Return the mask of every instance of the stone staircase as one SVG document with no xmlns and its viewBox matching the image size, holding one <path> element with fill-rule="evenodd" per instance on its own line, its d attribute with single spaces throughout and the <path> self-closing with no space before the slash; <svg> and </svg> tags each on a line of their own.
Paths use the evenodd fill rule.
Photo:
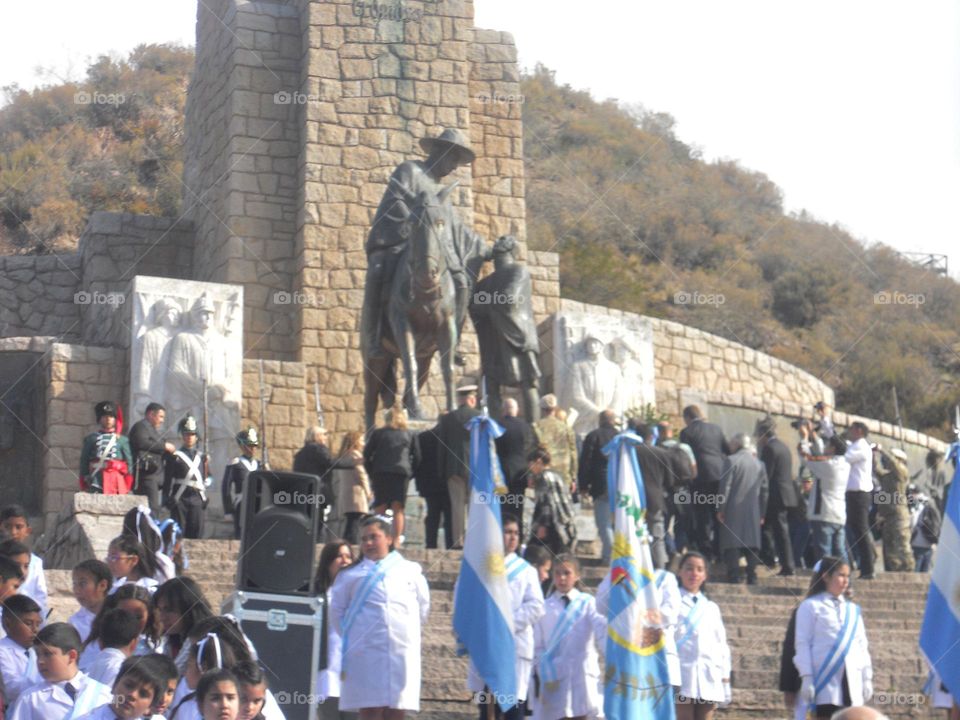
<svg viewBox="0 0 960 720">
<path fill-rule="evenodd" d="M 786 718 L 778 683 L 781 645 L 790 613 L 803 597 L 810 577 L 783 578 L 762 575 L 757 586 L 710 583 L 705 593 L 721 607 L 734 661 L 734 704 L 717 712 L 720 718 Z M 855 600 L 862 606 L 874 666 L 875 706 L 888 716 L 898 718 L 938 718 L 927 705 L 921 690 L 928 674 L 917 645 L 929 576 L 909 573 L 887 573 L 870 582 L 854 582 Z M 452 632 L 452 590 L 462 555 L 457 551 L 407 549 L 404 556 L 422 564 L 431 588 L 431 613 L 423 632 L 423 680 L 420 718 L 432 720 L 473 719 L 477 714 L 465 689 L 466 661 L 456 656 Z M 218 540 L 186 541 L 190 564 L 189 574 L 201 584 L 215 609 L 232 592 L 239 542 Z M 77 607 L 69 596 L 69 572 L 49 571 L 55 619 L 64 619 Z M 584 560 L 584 581 L 592 591 L 605 573 L 596 560 Z"/>
</svg>

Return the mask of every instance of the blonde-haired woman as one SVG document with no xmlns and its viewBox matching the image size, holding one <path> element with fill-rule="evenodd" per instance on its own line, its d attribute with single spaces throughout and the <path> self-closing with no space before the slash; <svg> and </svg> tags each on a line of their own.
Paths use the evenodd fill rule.
<svg viewBox="0 0 960 720">
<path fill-rule="evenodd" d="M 363 459 L 364 433 L 356 431 L 351 431 L 344 434 L 338 459 L 334 467 L 333 474 L 334 485 L 336 489 L 336 508 L 341 530 L 339 535 L 352 545 L 358 544 L 358 531 L 361 518 L 368 513 L 373 496 Z"/>
<path fill-rule="evenodd" d="M 404 510 L 408 484 L 413 474 L 413 468 L 419 463 L 419 447 L 416 434 L 408 429 L 407 414 L 402 407 L 396 406 L 385 413 L 386 425 L 375 430 L 363 451 L 364 463 L 372 482 L 374 497 L 374 513 L 383 514 L 389 506 L 393 513 L 393 526 L 394 544 L 396 548 L 402 546 L 405 519 Z"/>
</svg>

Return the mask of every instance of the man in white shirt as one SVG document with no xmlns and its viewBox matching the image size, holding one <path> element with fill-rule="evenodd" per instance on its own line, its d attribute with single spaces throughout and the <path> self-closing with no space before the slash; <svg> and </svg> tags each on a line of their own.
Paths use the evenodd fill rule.
<svg viewBox="0 0 960 720">
<path fill-rule="evenodd" d="M 850 466 L 845 458 L 846 444 L 838 435 L 832 435 L 828 442 L 825 456 L 814 455 L 805 428 L 801 428 L 800 454 L 813 477 L 813 484 L 807 502 L 807 517 L 811 524 L 814 542 L 817 548 L 817 559 L 827 556 L 837 557 L 848 563 L 844 531 L 846 522 L 846 490 L 849 480 Z"/>
<path fill-rule="evenodd" d="M 873 451 L 866 439 L 869 430 L 863 422 L 854 421 L 848 431 L 850 442 L 844 457 L 850 465 L 850 474 L 848 479 L 846 497 L 847 520 L 846 525 L 851 551 L 858 561 L 860 573 L 858 578 L 868 580 L 874 579 L 875 550 L 869 520 L 873 488 Z"/>
</svg>

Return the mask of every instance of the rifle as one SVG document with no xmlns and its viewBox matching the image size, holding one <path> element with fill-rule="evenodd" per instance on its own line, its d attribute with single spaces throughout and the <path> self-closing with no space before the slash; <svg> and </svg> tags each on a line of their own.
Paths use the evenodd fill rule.
<svg viewBox="0 0 960 720">
<path fill-rule="evenodd" d="M 199 449 L 203 458 L 201 462 L 201 471 L 204 476 L 204 481 L 209 480 L 208 476 L 209 470 L 209 450 L 208 427 L 208 391 L 207 378 L 202 378 L 202 426 L 201 433 L 202 443 Z"/>
<path fill-rule="evenodd" d="M 264 362 L 262 358 L 258 361 L 259 383 L 260 407 L 260 420 L 261 454 L 261 464 L 264 469 L 269 470 L 269 460 L 266 430 L 266 413 L 267 391 L 264 381 Z"/>
<path fill-rule="evenodd" d="M 324 416 L 321 404 L 318 379 L 315 374 L 314 386 L 315 404 L 318 427 L 325 427 Z"/>
<path fill-rule="evenodd" d="M 896 386 L 892 386 L 892 391 L 894 408 L 895 420 L 899 428 L 899 438 L 900 448 L 903 449 L 903 442 L 904 432 L 902 420 L 900 412 L 897 393 Z"/>
</svg>

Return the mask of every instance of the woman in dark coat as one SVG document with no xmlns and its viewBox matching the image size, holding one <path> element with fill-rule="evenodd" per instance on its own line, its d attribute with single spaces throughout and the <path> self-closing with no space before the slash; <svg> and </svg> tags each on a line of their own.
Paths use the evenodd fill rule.
<svg viewBox="0 0 960 720">
<path fill-rule="evenodd" d="M 388 507 L 393 511 L 394 548 L 402 547 L 405 518 L 404 509 L 409 481 L 413 475 L 413 469 L 419 462 L 419 447 L 416 434 L 408 429 L 406 411 L 401 407 L 395 407 L 386 413 L 386 425 L 374 431 L 364 450 L 364 463 L 370 477 L 374 496 L 373 511 L 378 514 L 384 514 Z"/>
</svg>

